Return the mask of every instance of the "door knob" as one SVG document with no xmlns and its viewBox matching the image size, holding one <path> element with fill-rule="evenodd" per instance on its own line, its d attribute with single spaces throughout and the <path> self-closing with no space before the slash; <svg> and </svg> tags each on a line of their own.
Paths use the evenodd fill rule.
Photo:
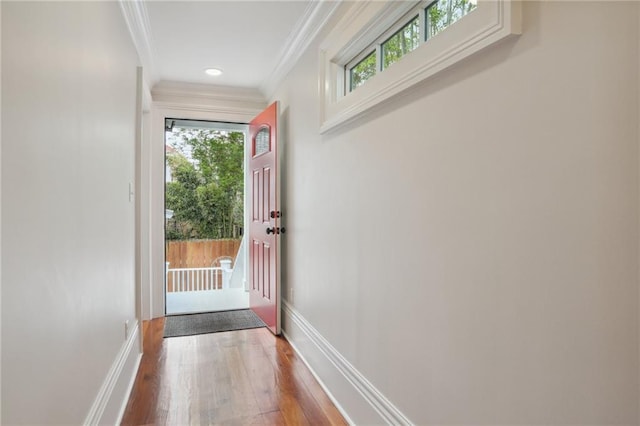
<svg viewBox="0 0 640 426">
<path fill-rule="evenodd" d="M 274 227 L 272 228 L 267 228 L 266 231 L 267 234 L 272 234 L 278 235 L 282 233 L 283 235 L 286 231 L 286 230 L 283 226 L 282 228 L 278 227 Z"/>
</svg>

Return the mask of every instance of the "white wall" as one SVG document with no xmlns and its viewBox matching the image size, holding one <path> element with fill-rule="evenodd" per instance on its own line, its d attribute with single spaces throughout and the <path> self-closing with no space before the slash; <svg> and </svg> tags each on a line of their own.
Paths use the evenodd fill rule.
<svg viewBox="0 0 640 426">
<path fill-rule="evenodd" d="M 285 147 L 286 280 L 283 295 L 308 322 L 411 421 L 420 424 L 638 424 L 638 320 L 638 5 L 634 2 L 527 2 L 524 6 L 524 35 L 481 53 L 417 87 L 336 133 L 319 136 L 317 44 L 311 47 L 273 98 L 281 100 Z M 371 422 L 353 400 L 337 399 L 355 423 Z M 335 397 L 343 394 L 322 371 L 326 367 L 309 352 L 308 359 Z M 285 331 L 295 334 L 292 321 L 285 321 Z"/>
<path fill-rule="evenodd" d="M 116 377 L 123 364 L 128 374 L 135 368 L 126 350 L 135 352 L 136 345 L 126 345 L 124 324 L 128 319 L 133 329 L 135 322 L 134 248 L 134 203 L 129 201 L 128 184 L 134 181 L 134 153 L 137 58 L 117 2 L 2 2 L 2 88 L 2 254 L 2 424 L 79 424 L 86 420 L 115 424 L 131 377 Z M 109 400 L 111 388 L 121 399 Z"/>
</svg>

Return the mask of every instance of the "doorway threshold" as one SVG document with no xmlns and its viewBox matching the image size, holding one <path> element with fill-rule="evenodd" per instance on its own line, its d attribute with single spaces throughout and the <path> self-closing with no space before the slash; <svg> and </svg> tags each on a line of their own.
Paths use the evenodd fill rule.
<svg viewBox="0 0 640 426">
<path fill-rule="evenodd" d="M 206 312 L 225 311 L 230 310 L 245 309 L 249 307 L 249 293 L 242 288 L 233 288 L 229 289 L 202 291 L 174 292 L 166 292 L 166 314 L 171 315 Z"/>
</svg>

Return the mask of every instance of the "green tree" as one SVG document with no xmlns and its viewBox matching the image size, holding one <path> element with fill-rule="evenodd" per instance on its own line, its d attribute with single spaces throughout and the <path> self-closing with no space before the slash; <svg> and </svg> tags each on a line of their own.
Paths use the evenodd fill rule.
<svg viewBox="0 0 640 426">
<path fill-rule="evenodd" d="M 382 61 L 383 69 L 398 61 L 403 56 L 418 47 L 420 40 L 420 29 L 419 17 L 418 16 L 390 38 L 382 44 Z"/>
<path fill-rule="evenodd" d="M 244 134 L 239 132 L 224 132 L 206 129 L 174 129 L 171 143 L 176 152 L 167 155 L 167 161 L 172 173 L 173 181 L 166 184 L 166 208 L 173 210 L 174 215 L 167 227 L 167 239 L 210 238 L 236 238 L 243 224 L 243 184 Z"/>
<path fill-rule="evenodd" d="M 358 87 L 374 75 L 376 74 L 376 55 L 375 51 L 374 51 L 356 65 L 350 70 L 351 76 L 351 90 L 352 90 Z"/>
<path fill-rule="evenodd" d="M 458 20 L 476 7 L 476 4 L 468 0 L 440 0 L 431 4 L 426 10 L 428 18 L 427 21 L 428 27 L 427 34 L 427 38 L 431 38 L 444 29 Z"/>
</svg>

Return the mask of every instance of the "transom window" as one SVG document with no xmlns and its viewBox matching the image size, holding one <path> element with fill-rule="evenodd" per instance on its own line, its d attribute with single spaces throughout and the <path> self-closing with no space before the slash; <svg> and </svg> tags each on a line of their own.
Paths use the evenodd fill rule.
<svg viewBox="0 0 640 426">
<path fill-rule="evenodd" d="M 522 2 L 510 0 L 419 0 L 409 1 L 387 0 L 358 0 L 349 3 L 342 17 L 319 45 L 320 117 L 320 133 L 325 134 L 355 120 L 382 103 L 400 94 L 481 51 L 522 32 Z"/>
<path fill-rule="evenodd" d="M 383 71 L 398 61 L 405 55 L 409 53 L 472 11 L 477 7 L 477 0 L 431 0 L 422 2 L 408 13 L 345 66 L 346 91 L 350 92 L 359 87 L 376 74 Z"/>
</svg>

